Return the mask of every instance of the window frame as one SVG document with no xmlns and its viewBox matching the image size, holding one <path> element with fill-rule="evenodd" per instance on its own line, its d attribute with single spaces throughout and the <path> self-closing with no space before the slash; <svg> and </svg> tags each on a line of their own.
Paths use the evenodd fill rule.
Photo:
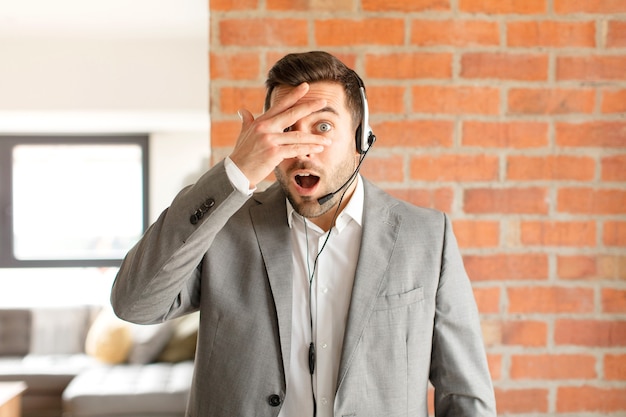
<svg viewBox="0 0 626 417">
<path fill-rule="evenodd" d="M 14 254 L 15 249 L 13 235 L 14 228 L 13 219 L 13 149 L 19 145 L 102 145 L 131 144 L 140 146 L 142 157 L 142 222 L 141 229 L 144 233 L 148 226 L 149 206 L 149 136 L 145 134 L 124 134 L 96 135 L 87 134 L 83 135 L 0 135 L 0 268 L 37 268 L 60 267 L 119 267 L 122 259 L 103 258 L 99 259 L 39 259 L 25 260 L 17 259 Z M 42 210 L 45 211 L 46 202 L 42 202 Z"/>
</svg>

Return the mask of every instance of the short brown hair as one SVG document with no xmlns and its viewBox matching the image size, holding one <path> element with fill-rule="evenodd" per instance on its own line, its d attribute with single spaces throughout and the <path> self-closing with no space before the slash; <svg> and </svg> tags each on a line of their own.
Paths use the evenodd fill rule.
<svg viewBox="0 0 626 417">
<path fill-rule="evenodd" d="M 311 52 L 289 54 L 281 59 L 270 69 L 266 83 L 266 94 L 264 108 L 269 110 L 272 91 L 278 86 L 282 85 L 297 86 L 305 82 L 310 83 L 324 81 L 337 82 L 343 86 L 346 96 L 346 104 L 352 115 L 353 123 L 355 128 L 359 125 L 363 115 L 362 101 L 359 88 L 364 87 L 363 82 L 356 72 L 348 67 L 336 57 L 326 52 L 320 51 L 309 51 Z"/>
</svg>

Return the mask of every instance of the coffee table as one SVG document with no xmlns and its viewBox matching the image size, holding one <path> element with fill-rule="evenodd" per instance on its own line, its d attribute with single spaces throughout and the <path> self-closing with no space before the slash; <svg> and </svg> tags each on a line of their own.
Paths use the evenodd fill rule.
<svg viewBox="0 0 626 417">
<path fill-rule="evenodd" d="M 0 417 L 21 417 L 21 398 L 22 394 L 27 388 L 24 382 L 19 381 L 17 382 L 0 382 Z"/>
</svg>

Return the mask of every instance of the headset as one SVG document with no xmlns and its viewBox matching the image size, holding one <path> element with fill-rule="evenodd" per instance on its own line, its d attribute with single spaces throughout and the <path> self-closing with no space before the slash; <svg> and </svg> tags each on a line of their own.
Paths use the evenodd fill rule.
<svg viewBox="0 0 626 417">
<path fill-rule="evenodd" d="M 363 82 L 359 76 L 353 71 L 355 77 L 358 82 L 362 108 L 362 117 L 361 122 L 356 131 L 356 150 L 362 155 L 366 154 L 369 149 L 373 144 L 375 142 L 376 138 L 370 125 L 369 124 L 369 111 L 367 98 Z"/>
</svg>

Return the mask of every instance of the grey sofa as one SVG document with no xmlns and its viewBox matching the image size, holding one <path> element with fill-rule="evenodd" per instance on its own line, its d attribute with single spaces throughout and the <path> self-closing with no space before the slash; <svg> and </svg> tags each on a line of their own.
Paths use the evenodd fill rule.
<svg viewBox="0 0 626 417">
<path fill-rule="evenodd" d="M 58 308 L 0 308 L 0 381 L 24 381 L 28 387 L 23 396 L 22 407 L 22 417 L 183 417 L 191 383 L 193 368 L 192 357 L 172 355 L 171 342 L 179 336 L 180 322 L 170 322 L 157 326 L 138 326 L 128 324 L 134 341 L 127 359 L 118 363 L 107 363 L 85 351 L 86 341 L 97 317 L 102 314 L 101 308 L 92 306 L 74 306 Z M 188 345 L 190 333 L 185 334 Z M 168 351 L 171 359 L 164 356 Z"/>
</svg>

